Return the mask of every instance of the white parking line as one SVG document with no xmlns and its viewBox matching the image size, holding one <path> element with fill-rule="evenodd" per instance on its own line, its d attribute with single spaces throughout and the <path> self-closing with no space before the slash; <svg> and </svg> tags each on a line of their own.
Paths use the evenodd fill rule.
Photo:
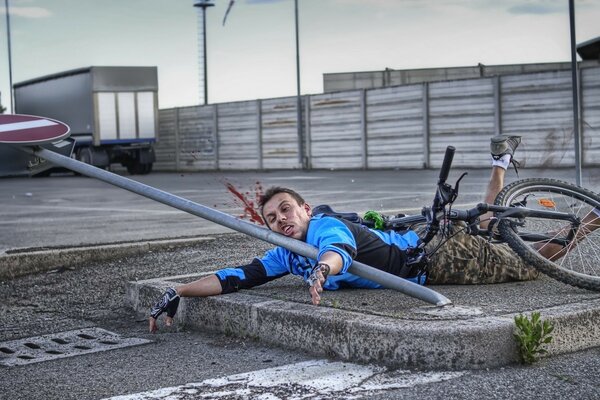
<svg viewBox="0 0 600 400">
<path fill-rule="evenodd" d="M 128 395 L 113 397 L 106 400 L 126 400 L 167 399 L 172 400 L 198 398 L 207 399 L 241 398 L 278 400 L 321 399 L 355 399 L 368 398 L 382 391 L 412 387 L 418 385 L 444 381 L 457 378 L 465 374 L 465 371 L 451 372 L 414 372 L 401 370 L 389 371 L 384 367 L 323 360 L 312 360 L 304 362 L 223 377 L 184 385 Z"/>
</svg>

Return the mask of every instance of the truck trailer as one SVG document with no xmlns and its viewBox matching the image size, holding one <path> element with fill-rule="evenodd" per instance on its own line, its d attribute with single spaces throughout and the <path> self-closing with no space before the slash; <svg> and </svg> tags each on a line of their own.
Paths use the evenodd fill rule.
<svg viewBox="0 0 600 400">
<path fill-rule="evenodd" d="M 158 83 L 156 67 L 131 67 L 93 66 L 53 74 L 14 84 L 15 109 L 16 113 L 34 115 L 52 118 L 66 123 L 71 129 L 71 136 L 75 141 L 73 156 L 80 161 L 102 168 L 107 168 L 115 162 L 125 166 L 130 174 L 146 174 L 150 172 L 155 158 L 153 145 L 156 141 L 158 125 Z"/>
</svg>

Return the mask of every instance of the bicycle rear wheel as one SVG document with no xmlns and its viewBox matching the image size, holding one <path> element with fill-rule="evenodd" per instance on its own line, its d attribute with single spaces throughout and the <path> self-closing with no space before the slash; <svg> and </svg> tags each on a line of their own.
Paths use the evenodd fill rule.
<svg viewBox="0 0 600 400">
<path fill-rule="evenodd" d="M 508 185 L 497 195 L 495 205 L 526 208 L 548 211 L 555 211 L 573 214 L 582 222 L 579 226 L 568 221 L 556 219 L 531 217 L 517 218 L 511 217 L 500 220 L 498 226 L 499 233 L 512 249 L 528 263 L 544 273 L 564 283 L 583 288 L 600 291 L 600 218 L 592 210 L 600 210 L 600 196 L 588 190 L 566 182 L 546 178 L 522 179 Z M 570 231 L 571 239 L 564 241 Z"/>
</svg>

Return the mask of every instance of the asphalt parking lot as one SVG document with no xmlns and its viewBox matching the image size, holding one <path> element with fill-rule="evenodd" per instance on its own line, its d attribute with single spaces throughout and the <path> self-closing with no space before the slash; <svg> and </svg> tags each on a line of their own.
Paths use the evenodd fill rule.
<svg viewBox="0 0 600 400">
<path fill-rule="evenodd" d="M 0 313 L 0 342 L 48 334 L 99 327 L 129 338 L 152 340 L 149 344 L 14 367 L 3 367 L 2 392 L 12 398 L 100 398 L 141 392 L 279 366 L 293 365 L 315 359 L 314 353 L 265 344 L 261 341 L 194 329 L 164 329 L 157 335 L 148 335 L 146 318 L 127 307 L 124 301 L 126 283 L 164 276 L 196 273 L 199 265 L 211 269 L 242 262 L 268 248 L 268 244 L 237 234 L 208 222 L 103 183 L 82 177 L 66 175 L 40 179 L 16 178 L 2 180 L 0 220 L 0 252 L 26 251 L 32 248 L 61 247 L 183 237 L 206 238 L 202 245 L 185 248 L 166 248 L 143 255 L 55 268 L 47 272 L 1 281 L 0 300 L 5 305 Z M 314 204 L 327 203 L 337 208 L 362 212 L 371 209 L 393 213 L 402 210 L 416 211 L 432 199 L 437 171 L 291 171 L 268 173 L 153 174 L 135 178 L 150 185 L 234 215 L 243 215 L 243 209 L 226 188 L 227 181 L 251 198 L 258 188 L 275 184 L 293 186 Z M 533 367 L 511 366 L 489 370 L 469 371 L 445 380 L 426 380 L 418 370 L 405 386 L 370 393 L 367 398 L 517 398 L 525 395 L 529 398 L 565 397 L 594 398 L 598 391 L 598 348 L 545 359 Z M 458 204 L 469 205 L 480 201 L 488 170 L 473 170 L 462 184 Z M 521 170 L 520 177 L 549 176 L 569 181 L 573 171 Z M 548 292 L 563 293 L 565 300 L 574 301 L 588 294 L 548 281 Z M 518 290 L 531 302 L 535 301 L 534 285 L 524 285 L 517 288 L 500 285 L 498 295 Z M 594 190 L 600 189 L 597 170 L 584 171 L 584 184 Z M 329 393 L 328 398 L 345 398 L 343 393 Z M 328 394 L 308 391 L 306 395 L 323 396 Z M 207 398 L 241 398 L 215 395 Z M 454 171 L 449 180 L 455 179 L 459 171 Z M 487 295 L 490 308 L 494 301 Z"/>
<path fill-rule="evenodd" d="M 44 246 L 52 247 L 182 237 L 229 232 L 226 228 L 91 178 L 66 174 L 47 178 L 9 178 L 1 180 L 0 203 L 0 254 L 6 250 Z M 289 186 L 300 192 L 311 205 L 329 204 L 336 209 L 360 212 L 374 210 L 391 214 L 402 211 L 408 214 L 420 212 L 421 207 L 432 203 L 438 171 L 433 170 L 380 171 L 309 171 L 181 173 L 154 173 L 144 176 L 133 176 L 140 182 L 232 215 L 239 216 L 244 214 L 242 203 L 226 188 L 229 183 L 251 200 L 255 200 L 255 193 L 271 185 Z M 461 190 L 455 206 L 476 204 L 482 199 L 489 170 L 468 170 L 469 175 L 461 182 Z M 547 170 L 521 169 L 520 177 L 551 177 L 573 182 L 574 171 L 569 169 Z M 598 169 L 584 170 L 583 185 L 597 191 L 600 187 Z M 456 169 L 450 175 L 449 182 L 454 182 L 463 171 Z M 507 175 L 507 183 L 518 178 L 511 170 Z"/>
</svg>

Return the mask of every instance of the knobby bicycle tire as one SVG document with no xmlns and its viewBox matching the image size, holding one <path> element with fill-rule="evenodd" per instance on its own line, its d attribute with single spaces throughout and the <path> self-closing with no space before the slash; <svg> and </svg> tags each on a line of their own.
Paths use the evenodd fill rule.
<svg viewBox="0 0 600 400">
<path fill-rule="evenodd" d="M 581 224 L 576 245 L 568 245 L 568 252 L 562 251 L 553 262 L 541 255 L 539 250 L 553 253 L 558 247 L 553 248 L 546 242 L 526 242 L 521 235 L 525 232 L 544 234 L 549 232 L 553 234 L 567 232 L 568 221 L 553 219 L 525 217 L 517 221 L 516 218 L 505 218 L 499 221 L 498 226 L 499 233 L 505 242 L 521 257 L 529 264 L 545 274 L 567 284 L 587 289 L 600 291 L 600 229 L 589 232 L 585 229 L 597 226 L 598 221 L 587 225 Z M 529 208 L 572 213 L 581 219 L 588 215 L 593 216 L 592 212 L 593 208 L 600 209 L 600 196 L 594 192 L 566 182 L 545 178 L 535 178 L 518 180 L 506 186 L 496 197 L 494 204 L 504 206 L 525 206 Z M 580 239 L 584 231 L 586 237 Z"/>
</svg>

